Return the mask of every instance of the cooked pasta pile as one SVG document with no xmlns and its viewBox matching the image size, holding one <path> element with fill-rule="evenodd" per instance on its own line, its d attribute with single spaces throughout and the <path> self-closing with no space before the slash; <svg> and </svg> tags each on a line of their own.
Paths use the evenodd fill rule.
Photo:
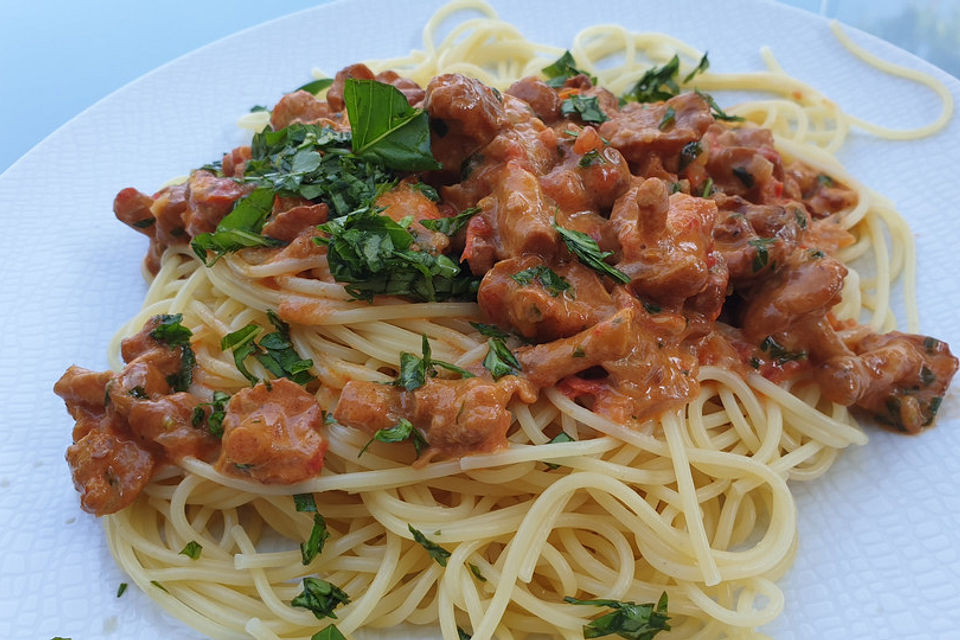
<svg viewBox="0 0 960 640">
<path fill-rule="evenodd" d="M 292 485 L 263 484 L 218 472 L 213 465 L 190 457 L 149 484 L 135 504 L 104 518 L 110 550 L 135 583 L 171 614 L 212 638 L 307 639 L 333 621 L 342 633 L 426 624 L 450 640 L 465 632 L 476 640 L 521 638 L 534 633 L 574 639 L 604 607 L 569 604 L 564 596 L 651 603 L 668 594 L 669 638 L 752 638 L 782 611 L 785 598 L 775 582 L 789 569 L 797 546 L 797 513 L 788 482 L 815 479 L 829 468 L 842 448 L 867 441 L 846 408 L 826 401 L 808 376 L 777 385 L 756 373 L 742 376 L 725 367 L 699 367 L 699 393 L 684 406 L 643 422 L 617 422 L 576 402 L 555 387 L 543 390 L 532 405 L 514 401 L 507 449 L 415 464 L 410 446 L 376 442 L 368 446 L 369 433 L 334 422 L 326 426 L 329 445 L 320 476 Z M 291 322 L 290 341 L 319 381 L 317 400 L 324 411 L 333 412 L 346 381 L 392 382 L 403 353 L 419 354 L 425 334 L 434 357 L 462 368 L 481 366 L 488 340 L 470 322 L 484 322 L 477 304 L 466 302 L 411 302 L 385 296 L 369 303 L 352 299 L 342 286 L 303 275 L 320 265 L 316 256 L 263 261 L 261 252 L 234 252 L 207 268 L 186 245 L 167 248 L 140 314 L 120 330 L 110 350 L 113 368 L 120 369 L 119 342 L 157 314 L 180 314 L 191 331 L 200 384 L 233 392 L 249 385 L 220 340 L 251 323 L 269 327 L 266 313 L 292 297 L 325 310 L 309 324 Z M 890 285 L 900 278 L 905 286 L 911 330 L 918 324 L 913 299 L 913 241 L 906 225 L 886 199 L 859 184 L 833 157 L 852 126 L 892 138 L 923 136 L 944 126 L 953 108 L 945 89 L 943 117 L 915 131 L 889 131 L 851 118 L 811 86 L 789 77 L 766 50 L 767 72 L 734 74 L 705 71 L 692 83 L 702 90 L 751 90 L 773 96 L 726 109 L 774 132 L 779 153 L 828 174 L 857 192 L 856 206 L 837 217 L 857 241 L 836 255 L 846 263 L 867 257 L 874 273 L 864 278 L 851 269 L 835 314 L 883 331 L 894 328 Z M 565 49 L 531 42 L 479 2 L 455 2 L 440 10 L 424 28 L 423 49 L 402 58 L 369 63 L 374 71 L 392 69 L 424 86 L 436 74 L 458 72 L 504 91 L 516 79 L 538 74 Z M 582 30 L 569 48 L 578 65 L 619 96 L 649 69 L 679 54 L 683 69 L 694 68 L 702 53 L 669 36 L 600 25 Z M 318 576 L 348 593 L 351 601 L 335 610 L 336 620 L 319 620 L 307 609 L 291 607 L 307 576 Z M 293 495 L 311 494 L 330 534 L 321 554 L 304 566 L 298 546 L 312 534 L 313 512 L 296 510 Z M 413 528 L 450 553 L 442 565 L 414 537 Z M 461 21 L 441 41 L 440 28 L 467 7 L 484 16 Z M 180 552 L 191 540 L 203 548 L 196 560 Z M 253 362 L 250 373 L 268 379 L 269 373 Z M 252 113 L 246 126 L 266 124 Z M 935 80 L 910 76 L 938 89 Z M 554 440 L 560 430 L 570 441 Z"/>
</svg>

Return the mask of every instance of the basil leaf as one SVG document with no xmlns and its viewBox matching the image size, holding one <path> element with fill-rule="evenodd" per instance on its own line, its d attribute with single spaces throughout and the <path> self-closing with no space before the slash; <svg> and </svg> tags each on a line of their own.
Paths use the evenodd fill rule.
<svg viewBox="0 0 960 640">
<path fill-rule="evenodd" d="M 668 106 L 665 111 L 664 115 L 659 123 L 658 128 L 661 132 L 667 130 L 670 126 L 676 122 L 675 111 L 672 106 Z"/>
<path fill-rule="evenodd" d="M 116 591 L 116 597 L 119 598 L 127 591 L 128 587 L 128 583 L 124 582 L 123 582 L 118 585 L 117 593 Z"/>
<path fill-rule="evenodd" d="M 419 221 L 423 226 L 429 229 L 452 237 L 466 227 L 472 217 L 482 210 L 478 207 L 471 207 L 454 216 L 434 219 L 426 219 Z"/>
<path fill-rule="evenodd" d="M 182 324 L 182 314 L 164 314 L 153 317 L 157 323 L 155 327 L 151 330 L 149 335 L 156 340 L 172 347 L 189 345 L 192 334 L 191 330 Z"/>
<path fill-rule="evenodd" d="M 371 80 L 362 80 L 347 78 L 344 87 L 344 101 L 351 126 L 354 153 L 362 158 L 377 161 L 388 167 L 403 171 L 428 171 L 442 168 L 432 155 L 430 145 L 429 117 L 424 111 L 412 108 L 403 93 L 391 85 Z"/>
<path fill-rule="evenodd" d="M 593 238 L 586 234 L 578 231 L 566 229 L 558 225 L 554 217 L 553 227 L 560 235 L 568 249 L 577 257 L 580 262 L 604 275 L 609 276 L 622 284 L 627 284 L 632 280 L 629 276 L 603 261 L 614 253 L 607 251 L 600 251 L 598 244 Z"/>
<path fill-rule="evenodd" d="M 321 91 L 331 86 L 334 81 L 332 78 L 320 78 L 307 83 L 299 87 L 295 91 L 306 91 L 315 95 Z"/>
<path fill-rule="evenodd" d="M 538 265 L 513 274 L 509 277 L 522 286 L 527 286 L 534 282 L 536 282 L 545 289 L 553 297 L 557 297 L 563 293 L 572 289 L 572 285 L 565 279 L 548 267 L 544 265 Z"/>
<path fill-rule="evenodd" d="M 468 566 L 471 572 L 475 577 L 475 578 L 481 582 L 487 582 L 487 580 L 482 574 L 480 568 L 476 565 L 472 563 L 468 563 Z"/>
<path fill-rule="evenodd" d="M 202 552 L 202 546 L 192 539 L 179 553 L 179 555 L 185 555 L 194 560 L 198 560 Z"/>
<path fill-rule="evenodd" d="M 790 351 L 780 344 L 771 336 L 767 336 L 760 344 L 760 350 L 767 353 L 780 365 L 790 361 L 801 360 L 807 358 L 807 353 L 803 351 L 795 352 Z"/>
<path fill-rule="evenodd" d="M 408 528 L 412 534 L 415 541 L 425 548 L 429 555 L 441 566 L 446 567 L 448 558 L 451 556 L 451 553 L 438 544 L 430 540 L 421 532 L 413 527 L 412 525 L 408 524 Z"/>
<path fill-rule="evenodd" d="M 192 417 L 192 425 L 199 428 L 206 418 L 208 432 L 215 437 L 221 438 L 223 434 L 223 430 L 222 423 L 226 414 L 226 405 L 230 398 L 230 395 L 221 391 L 214 391 L 212 401 L 208 403 L 200 403 L 194 409 Z M 204 407 L 211 407 L 211 412 L 208 419 Z"/>
<path fill-rule="evenodd" d="M 670 630 L 669 619 L 667 613 L 668 597 L 664 591 L 657 603 L 637 604 L 629 601 L 603 600 L 580 600 L 570 597 L 564 597 L 565 602 L 580 605 L 605 606 L 615 610 L 594 619 L 583 627 L 583 637 L 586 639 L 615 634 L 628 640 L 651 640 L 661 631 Z"/>
<path fill-rule="evenodd" d="M 261 187 L 236 202 L 232 211 L 221 220 L 213 233 L 203 233 L 196 236 L 191 243 L 194 252 L 207 266 L 211 266 L 218 259 L 227 253 L 248 247 L 263 246 L 275 246 L 281 243 L 273 239 L 260 235 L 261 230 L 273 207 L 274 193 L 271 188 Z M 206 254 L 211 251 L 217 255 L 212 262 L 208 262 Z"/>
<path fill-rule="evenodd" d="M 542 69 L 548 79 L 546 83 L 549 87 L 557 88 L 562 87 L 567 79 L 581 74 L 587 76 L 593 84 L 597 84 L 597 78 L 590 74 L 577 68 L 573 57 L 568 49 L 555 61 Z"/>
<path fill-rule="evenodd" d="M 768 248 L 777 242 L 776 238 L 759 237 L 750 240 L 746 243 L 757 250 L 753 258 L 752 265 L 752 270 L 755 274 L 767 266 L 769 258 Z"/>
<path fill-rule="evenodd" d="M 695 93 L 707 102 L 711 109 L 712 116 L 717 120 L 736 122 L 742 122 L 746 120 L 740 116 L 730 115 L 726 114 L 723 109 L 721 109 L 715 99 L 709 94 L 698 89 L 694 89 Z"/>
<path fill-rule="evenodd" d="M 706 72 L 710 65 L 708 58 L 708 52 L 705 52 L 701 58 L 697 66 L 689 73 L 684 77 L 683 82 L 688 83 L 698 74 Z"/>
<path fill-rule="evenodd" d="M 339 604 L 346 604 L 350 602 L 350 598 L 343 590 L 328 582 L 319 578 L 307 577 L 303 579 L 303 591 L 291 601 L 291 606 L 305 608 L 311 611 L 318 620 L 326 617 L 337 618 L 333 611 Z"/>
<path fill-rule="evenodd" d="M 224 337 L 221 341 L 221 350 L 233 349 L 235 364 L 239 371 L 253 385 L 259 380 L 245 367 L 245 360 L 252 355 L 276 378 L 285 377 L 298 384 L 304 385 L 315 379 L 308 371 L 313 365 L 312 359 L 302 359 L 294 349 L 289 336 L 289 326 L 279 318 L 273 310 L 267 310 L 268 319 L 278 331 L 262 336 L 258 345 L 253 339 L 263 330 L 259 326 L 251 324 Z"/>
<path fill-rule="evenodd" d="M 676 95 L 680 92 L 677 82 L 677 77 L 679 70 L 679 57 L 675 54 L 667 63 L 659 67 L 655 66 L 645 72 L 630 91 L 625 95 L 625 99 L 643 103 L 664 101 Z"/>
<path fill-rule="evenodd" d="M 326 627 L 322 630 L 312 635 L 310 640 L 347 640 L 345 636 L 339 630 L 336 626 L 331 624 Z"/>
<path fill-rule="evenodd" d="M 575 94 L 561 102 L 561 113 L 566 116 L 578 115 L 583 121 L 597 124 L 605 122 L 608 118 L 600 108 L 596 97 L 587 97 L 579 94 Z"/>
<path fill-rule="evenodd" d="M 399 422 L 392 427 L 378 430 L 372 438 L 365 444 L 358 454 L 359 458 L 375 440 L 386 443 L 392 443 L 401 442 L 410 439 L 413 443 L 417 459 L 422 451 L 427 448 L 429 444 L 420 431 L 407 419 L 401 418 Z"/>
<path fill-rule="evenodd" d="M 313 525 L 309 536 L 306 542 L 301 543 L 300 547 L 303 566 L 309 565 L 323 549 L 325 542 L 330 536 L 327 530 L 324 518 L 319 513 L 315 513 L 313 519 Z"/>
<path fill-rule="evenodd" d="M 240 373 L 253 385 L 258 382 L 258 378 L 249 372 L 245 365 L 245 360 L 250 356 L 258 349 L 253 341 L 254 337 L 262 331 L 262 328 L 254 324 L 250 324 L 237 331 L 228 334 L 221 339 L 221 348 L 224 352 L 230 348 L 233 352 L 235 365 Z"/>
<path fill-rule="evenodd" d="M 522 371 L 522 366 L 513 353 L 506 346 L 502 339 L 498 338 L 490 338 L 488 341 L 489 348 L 488 353 L 483 361 L 483 365 L 491 374 L 495 380 L 507 375 L 517 375 Z"/>
</svg>

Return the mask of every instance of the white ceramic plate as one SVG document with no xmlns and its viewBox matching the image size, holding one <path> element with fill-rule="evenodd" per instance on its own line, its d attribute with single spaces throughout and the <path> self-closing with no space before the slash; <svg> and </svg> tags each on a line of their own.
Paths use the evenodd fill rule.
<svg viewBox="0 0 960 640">
<path fill-rule="evenodd" d="M 115 192 L 129 185 L 148 192 L 244 141 L 233 122 L 253 104 L 269 104 L 307 79 L 314 65 L 331 72 L 357 60 L 395 56 L 419 45 L 420 28 L 439 2 L 404 3 L 376 0 L 326 5 L 250 29 L 178 59 L 113 94 L 65 125 L 0 176 L 2 330 L 0 334 L 0 386 L 3 390 L 0 451 L 0 638 L 195 638 L 200 637 L 165 615 L 134 587 L 118 600 L 114 593 L 125 578 L 110 559 L 98 521 L 81 512 L 63 456 L 73 425 L 50 387 L 69 364 L 105 369 L 105 348 L 113 331 L 139 308 L 145 289 L 138 269 L 147 243 L 112 218 L 111 205 Z M 824 479 L 796 487 L 801 539 L 795 566 L 781 583 L 787 598 L 786 612 L 765 631 L 782 640 L 818 638 L 956 638 L 960 628 L 960 439 L 960 404 L 954 391 L 943 404 L 939 426 L 917 438 L 905 438 L 870 429 L 870 444 L 844 453 Z M 614 21 L 636 30 L 665 31 L 709 52 L 714 71 L 761 70 L 759 47 L 770 45 L 788 72 L 814 85 L 857 115 L 892 126 L 909 127 L 933 120 L 940 107 L 929 90 L 875 71 L 850 56 L 832 36 L 823 20 L 787 7 L 755 1 L 721 3 L 539 0 L 530 2 L 496 2 L 499 13 L 533 38 L 566 46 L 579 27 Z M 954 119 L 949 128 L 926 140 L 894 143 L 855 134 L 840 157 L 857 177 L 892 198 L 915 228 L 919 257 L 919 293 L 924 332 L 960 343 L 957 276 L 960 271 L 956 168 L 960 165 L 960 120 Z M 884 58 L 935 74 L 960 98 L 960 82 L 884 42 L 857 33 L 855 39 Z"/>
</svg>

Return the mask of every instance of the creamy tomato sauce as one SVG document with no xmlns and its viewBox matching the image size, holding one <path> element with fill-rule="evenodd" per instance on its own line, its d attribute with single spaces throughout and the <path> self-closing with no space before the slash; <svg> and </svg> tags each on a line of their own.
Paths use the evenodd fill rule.
<svg viewBox="0 0 960 640">
<path fill-rule="evenodd" d="M 480 281 L 475 296 L 487 322 L 519 338 L 511 352 L 518 366 L 505 376 L 476 365 L 471 377 L 439 376 L 413 389 L 352 380 L 343 388 L 333 417 L 343 424 L 373 433 L 406 419 L 427 439 L 429 460 L 503 448 L 511 422 L 510 402 L 534 403 L 542 388 L 555 386 L 574 400 L 618 421 L 644 420 L 690 400 L 698 392 L 697 371 L 702 364 L 721 365 L 744 374 L 755 371 L 776 382 L 801 375 L 818 381 L 828 400 L 857 408 L 897 431 L 914 433 L 931 424 L 958 363 L 944 342 L 896 332 L 882 335 L 833 315 L 848 270 L 833 254 L 855 240 L 836 223 L 843 212 L 856 204 L 858 194 L 832 177 L 777 152 L 770 131 L 720 119 L 701 93 L 682 93 L 659 103 L 625 103 L 581 74 L 555 88 L 534 77 L 521 79 L 503 93 L 459 74 L 440 75 L 423 88 L 391 71 L 374 74 L 362 64 L 341 70 L 323 100 L 301 90 L 283 97 L 271 113 L 274 130 L 303 123 L 349 132 L 344 93 L 346 78 L 374 79 L 397 87 L 410 104 L 428 113 L 432 153 L 442 169 L 397 175 L 398 182 L 373 203 L 389 218 L 407 225 L 416 251 L 449 257 Z M 311 392 L 283 378 L 239 392 L 227 403 L 221 438 L 190 423 L 196 408 L 208 402 L 211 389 L 172 390 L 166 376 L 183 364 L 181 351 L 149 337 L 155 322 L 124 343 L 125 368 L 119 373 L 95 373 L 72 367 L 55 386 L 77 423 L 68 456 L 84 508 L 101 515 L 127 506 L 160 465 L 191 456 L 215 462 L 219 470 L 265 482 L 293 483 L 319 473 L 326 445 L 320 412 Z M 116 217 L 151 238 L 146 265 L 156 273 L 164 249 L 211 231 L 253 188 L 243 177 L 253 157 L 249 146 L 226 153 L 219 168 L 194 171 L 187 182 L 149 195 L 125 188 L 114 201 Z M 277 193 L 262 232 L 279 246 L 256 251 L 316 258 L 316 267 L 302 276 L 334 281 L 317 226 L 333 218 L 333 201 Z M 278 307 L 284 321 L 308 324 L 325 313 L 316 303 L 292 296 Z M 433 222 L 472 213 L 462 228 L 444 234 Z M 568 108 L 572 101 L 589 105 L 589 111 Z"/>
</svg>

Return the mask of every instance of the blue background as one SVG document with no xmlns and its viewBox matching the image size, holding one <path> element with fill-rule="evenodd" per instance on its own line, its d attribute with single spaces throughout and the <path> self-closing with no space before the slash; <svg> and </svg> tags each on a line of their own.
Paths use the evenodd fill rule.
<svg viewBox="0 0 960 640">
<path fill-rule="evenodd" d="M 62 124 L 116 89 L 151 70 L 212 41 L 277 17 L 325 3 L 321 0 L 232 0 L 228 3 L 215 3 L 202 0 L 158 0 L 150 3 L 127 0 L 38 0 L 31 2 L 0 0 L 0 121 L 5 124 L 0 147 L 0 172 Z M 787 4 L 834 18 L 878 35 L 939 65 L 954 75 L 960 75 L 960 0 L 785 0 Z"/>
</svg>

